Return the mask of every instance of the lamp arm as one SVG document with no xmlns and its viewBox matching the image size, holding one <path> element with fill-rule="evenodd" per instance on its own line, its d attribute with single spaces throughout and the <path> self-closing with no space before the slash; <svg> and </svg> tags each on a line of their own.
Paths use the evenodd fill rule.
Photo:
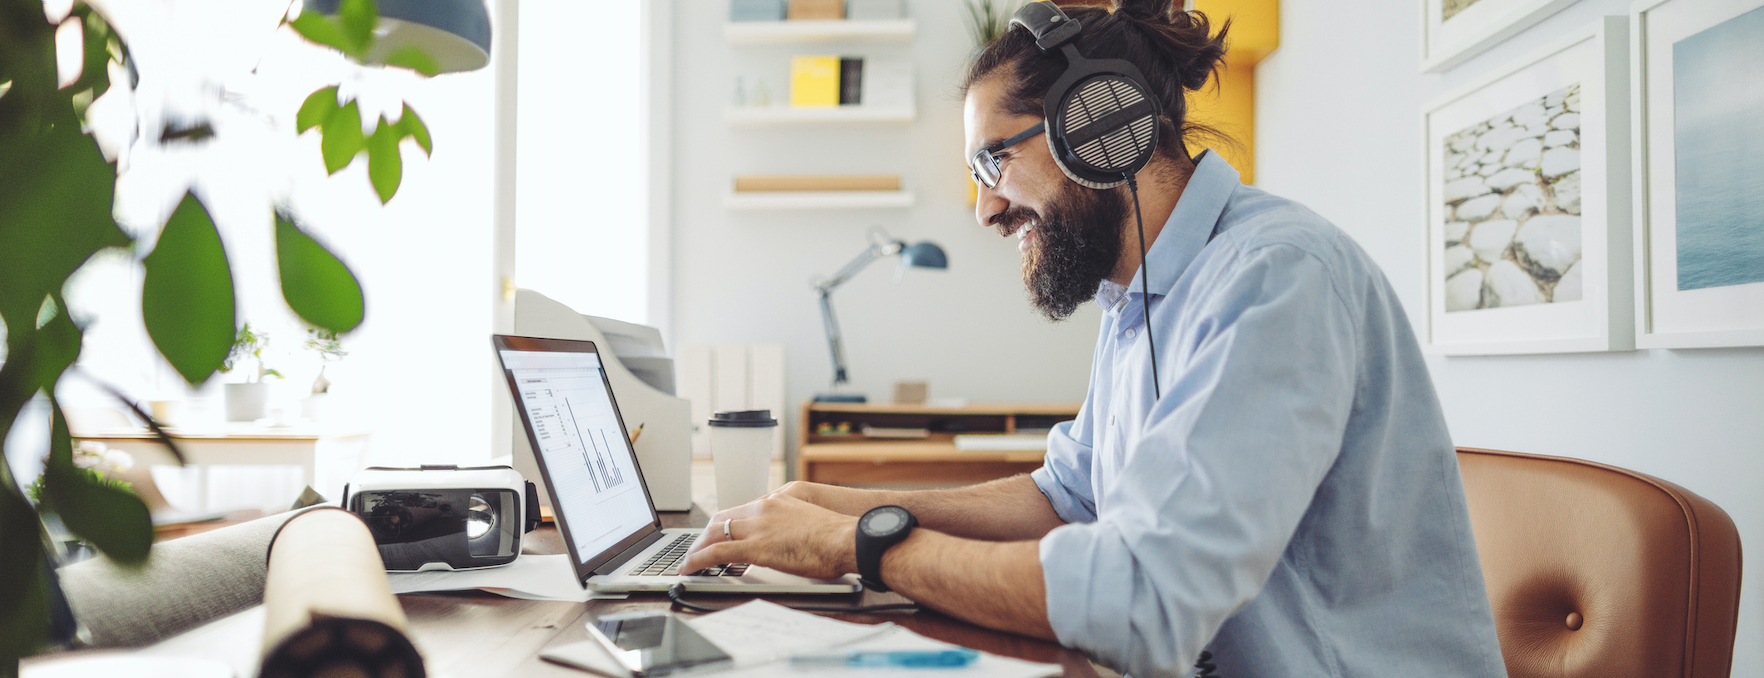
<svg viewBox="0 0 1764 678">
<path fill-rule="evenodd" d="M 819 302 L 833 367 L 833 377 L 832 384 L 835 389 L 848 382 L 845 359 L 843 353 L 841 335 L 830 300 L 831 286 L 822 286 L 817 288 L 819 293 Z"/>
<path fill-rule="evenodd" d="M 905 247 L 905 242 L 889 240 L 871 245 L 835 273 L 831 277 L 816 284 L 817 291 L 829 291 L 846 282 L 880 258 L 898 253 Z"/>
</svg>

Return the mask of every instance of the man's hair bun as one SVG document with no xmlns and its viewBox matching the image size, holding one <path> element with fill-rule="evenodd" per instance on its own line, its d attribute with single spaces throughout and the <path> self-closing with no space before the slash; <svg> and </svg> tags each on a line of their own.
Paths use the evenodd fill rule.
<svg viewBox="0 0 1764 678">
<path fill-rule="evenodd" d="M 1175 9 L 1174 0 L 1115 0 L 1113 12 L 1117 14 L 1142 21 L 1156 21 L 1168 22 Z"/>
</svg>

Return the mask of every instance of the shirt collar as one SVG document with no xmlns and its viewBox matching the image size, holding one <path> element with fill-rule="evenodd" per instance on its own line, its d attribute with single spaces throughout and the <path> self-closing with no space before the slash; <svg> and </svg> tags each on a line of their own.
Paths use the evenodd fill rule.
<svg viewBox="0 0 1764 678">
<path fill-rule="evenodd" d="M 1210 148 L 1202 153 L 1172 213 L 1146 255 L 1146 260 L 1159 262 L 1149 272 L 1147 287 L 1158 296 L 1170 290 L 1210 239 L 1229 199 L 1240 183 L 1240 173 Z M 1105 279 L 1099 287 L 1095 301 L 1106 310 L 1111 309 L 1123 295 L 1136 289 L 1137 284 L 1125 288 Z M 1136 271 L 1133 276 L 1136 284 L 1142 272 Z"/>
</svg>

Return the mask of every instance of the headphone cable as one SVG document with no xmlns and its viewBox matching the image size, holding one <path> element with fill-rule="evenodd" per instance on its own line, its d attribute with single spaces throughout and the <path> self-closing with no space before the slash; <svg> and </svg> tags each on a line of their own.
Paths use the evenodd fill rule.
<svg viewBox="0 0 1764 678">
<path fill-rule="evenodd" d="M 1161 399 L 1161 390 L 1158 377 L 1157 359 L 1149 309 L 1150 298 L 1147 279 L 1149 264 L 1147 260 L 1142 218 L 1135 175 L 1124 173 L 1125 180 L 1132 196 L 1136 221 L 1141 262 L 1142 308 L 1144 312 L 1145 330 L 1151 362 L 1151 374 L 1154 386 L 1154 401 Z"/>
</svg>

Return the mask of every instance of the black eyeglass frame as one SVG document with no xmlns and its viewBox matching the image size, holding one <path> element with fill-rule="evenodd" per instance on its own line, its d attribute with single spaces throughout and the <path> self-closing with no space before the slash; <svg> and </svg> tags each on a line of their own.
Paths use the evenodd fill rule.
<svg viewBox="0 0 1764 678">
<path fill-rule="evenodd" d="M 993 154 L 1043 133 L 1047 127 L 1044 119 L 1020 133 L 998 143 L 981 148 L 968 160 L 973 180 L 978 184 L 988 189 L 995 189 L 1002 177 L 1001 162 Z"/>
</svg>

